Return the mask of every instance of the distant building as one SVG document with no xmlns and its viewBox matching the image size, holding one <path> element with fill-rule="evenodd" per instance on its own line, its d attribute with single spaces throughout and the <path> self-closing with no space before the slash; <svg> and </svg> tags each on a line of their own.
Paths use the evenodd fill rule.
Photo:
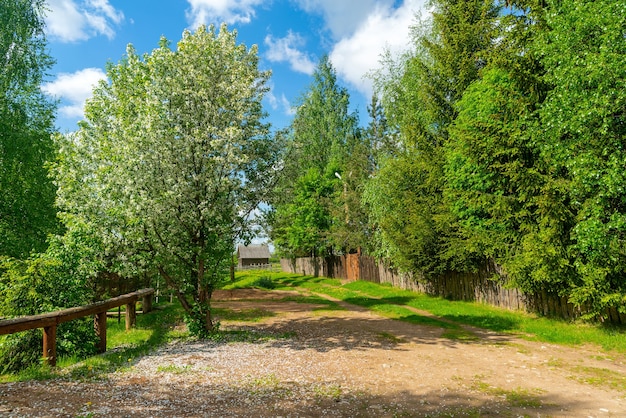
<svg viewBox="0 0 626 418">
<path fill-rule="evenodd" d="M 269 247 L 263 243 L 259 245 L 250 245 L 246 246 L 242 245 L 238 245 L 237 249 L 238 263 L 238 268 L 243 268 L 266 267 L 270 265 L 270 254 Z"/>
</svg>

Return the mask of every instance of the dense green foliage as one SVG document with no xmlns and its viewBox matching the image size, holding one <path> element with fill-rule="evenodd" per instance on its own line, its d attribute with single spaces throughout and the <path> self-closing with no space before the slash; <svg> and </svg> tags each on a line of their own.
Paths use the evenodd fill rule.
<svg viewBox="0 0 626 418">
<path fill-rule="evenodd" d="M 92 279 L 103 267 L 94 261 L 90 264 L 85 260 L 96 260 L 100 259 L 98 246 L 75 234 L 69 233 L 65 236 L 52 238 L 46 252 L 35 255 L 26 260 L 8 259 L 0 260 L 0 317 L 12 317 L 38 314 L 93 303 L 95 295 L 95 285 Z M 32 364 L 38 364 L 42 354 L 42 330 L 33 330 L 0 337 L 0 373 L 20 370 Z M 62 356 L 74 356 L 82 357 L 96 353 L 97 336 L 94 331 L 92 317 L 61 324 L 57 330 L 57 355 Z"/>
<path fill-rule="evenodd" d="M 432 18 L 417 17 L 412 33 L 413 49 L 397 59 L 386 55 L 383 70 L 373 75 L 379 98 L 372 101 L 369 126 L 353 135 L 336 121 L 349 121 L 339 87 L 323 88 L 322 78 L 335 83 L 333 70 L 323 61 L 292 125 L 295 169 L 285 171 L 292 186 L 280 190 L 290 197 L 274 202 L 273 237 L 284 254 L 296 256 L 338 254 L 362 248 L 402 270 L 426 278 L 449 270 L 474 271 L 487 263 L 499 265 L 511 284 L 530 294 L 541 292 L 567 297 L 590 317 L 606 315 L 606 308 L 617 308 L 626 314 L 626 253 L 624 245 L 626 230 L 626 195 L 624 191 L 626 115 L 625 87 L 626 47 L 624 2 L 576 0 L 571 2 L 532 0 L 497 2 L 489 0 L 431 0 Z M 331 102 L 334 112 L 323 106 Z"/>
<path fill-rule="evenodd" d="M 415 50 L 403 58 L 380 84 L 384 106 L 389 120 L 399 132 L 401 151 L 383 160 L 376 177 L 367 186 L 365 200 L 371 211 L 379 244 L 376 254 L 391 260 L 394 265 L 404 270 L 432 274 L 451 268 L 460 269 L 471 268 L 481 255 L 472 247 L 457 245 L 459 225 L 454 221 L 445 197 L 446 181 L 446 146 L 449 142 L 450 128 L 458 113 L 456 105 L 469 85 L 479 77 L 479 72 L 487 63 L 499 32 L 497 28 L 498 8 L 490 1 L 436 1 L 432 20 L 417 26 L 413 33 Z"/>
<path fill-rule="evenodd" d="M 320 61 L 313 76 L 313 81 L 309 90 L 302 98 L 290 129 L 289 151 L 284 162 L 282 180 L 275 191 L 270 214 L 271 236 L 279 251 L 286 256 L 324 256 L 334 252 L 355 250 L 363 240 L 353 236 L 366 227 L 357 189 L 367 171 L 368 151 L 357 129 L 357 117 L 349 112 L 349 96 L 345 88 L 339 86 L 334 68 L 325 55 Z"/>
<path fill-rule="evenodd" d="M 54 158 L 54 147 L 50 136 L 52 132 L 55 106 L 40 90 L 41 81 L 54 62 L 45 50 L 46 40 L 43 31 L 44 27 L 43 14 L 44 1 L 6 0 L 0 8 L 0 245 L 0 256 L 27 257 L 30 253 L 45 250 L 47 234 L 55 232 L 58 228 L 54 207 L 55 189 L 44 163 Z"/>
<path fill-rule="evenodd" d="M 367 185 L 366 202 L 370 207 L 380 243 L 378 253 L 403 270 L 428 274 L 448 270 L 472 270 L 487 262 L 498 263 L 514 285 L 529 293 L 542 292 L 566 295 L 591 316 L 605 315 L 605 308 L 616 307 L 626 313 L 624 232 L 625 196 L 623 190 L 625 125 L 625 23 L 623 2 L 578 0 L 564 4 L 559 1 L 511 1 L 505 14 L 489 1 L 432 0 L 434 20 L 416 25 L 414 52 L 393 65 L 379 84 L 389 120 L 399 129 L 402 152 L 385 160 L 375 178 Z"/>
</svg>

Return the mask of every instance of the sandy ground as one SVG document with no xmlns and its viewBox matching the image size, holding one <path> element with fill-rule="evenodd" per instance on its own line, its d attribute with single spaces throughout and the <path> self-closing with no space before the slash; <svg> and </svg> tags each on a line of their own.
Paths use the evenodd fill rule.
<svg viewBox="0 0 626 418">
<path fill-rule="evenodd" d="M 538 417 L 626 417 L 626 409 L 626 369 L 624 356 L 589 346 L 573 348 L 527 341 L 517 337 L 467 328 L 474 338 L 460 340 L 446 338 L 444 329 L 389 320 L 360 308 L 342 303 L 343 310 L 323 310 L 323 306 L 281 301 L 289 292 L 266 292 L 255 290 L 216 292 L 214 306 L 245 312 L 254 309 L 263 320 L 256 322 L 221 321 L 223 329 L 244 331 L 255 337 L 249 342 L 188 341 L 171 343 L 136 361 L 129 370 L 113 373 L 95 381 L 60 380 L 0 384 L 0 417 L 34 416 L 47 417 L 308 417 L 329 416 L 352 417 L 419 417 L 423 416 Z"/>
</svg>

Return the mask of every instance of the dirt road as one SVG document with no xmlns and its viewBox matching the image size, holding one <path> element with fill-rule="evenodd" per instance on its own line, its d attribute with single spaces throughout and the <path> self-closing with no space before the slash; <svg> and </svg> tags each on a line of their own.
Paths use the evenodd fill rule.
<svg viewBox="0 0 626 418">
<path fill-rule="evenodd" d="M 342 309 L 327 310 L 324 306 L 282 301 L 288 292 L 239 291 L 217 292 L 215 306 L 250 314 L 257 322 L 222 320 L 222 328 L 240 331 L 241 342 L 188 341 L 172 343 L 136 361 L 131 370 L 109 374 L 104 380 L 80 382 L 65 380 L 0 384 L 0 416 L 137 417 L 307 417 L 329 416 L 348 417 L 442 416 L 519 417 L 619 417 L 626 416 L 625 384 L 626 374 L 625 357 L 592 347 L 574 348 L 527 341 L 519 338 L 471 329 L 472 338 L 458 339 L 445 338 L 445 329 L 421 326 L 386 319 L 354 306 L 342 304 Z"/>
</svg>

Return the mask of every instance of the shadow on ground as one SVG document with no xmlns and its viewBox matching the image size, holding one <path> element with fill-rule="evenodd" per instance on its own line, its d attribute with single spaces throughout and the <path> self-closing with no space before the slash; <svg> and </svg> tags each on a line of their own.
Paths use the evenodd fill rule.
<svg viewBox="0 0 626 418">
<path fill-rule="evenodd" d="M 56 414 L 64 416 L 114 416 L 153 417 L 163 416 L 192 417 L 264 417 L 287 416 L 310 417 L 326 416 L 347 417 L 424 417 L 476 416 L 485 417 L 550 416 L 569 416 L 573 410 L 576 416 L 586 416 L 590 412 L 599 417 L 598 411 L 591 411 L 585 403 L 570 399 L 565 400 L 551 395 L 535 395 L 522 399 L 511 400 L 504 397 L 446 389 L 416 393 L 389 388 L 387 396 L 361 391 L 352 391 L 332 382 L 305 384 L 279 380 L 263 386 L 253 381 L 246 381 L 236 385 L 215 385 L 208 381 L 198 382 L 190 377 L 190 384 L 161 384 L 153 381 L 126 383 L 118 383 L 114 386 L 96 382 L 86 382 L 79 385 L 63 382 L 53 385 L 42 382 L 23 383 L 11 385 L 0 385 L 0 414 L 35 417 L 52 416 Z"/>
</svg>

